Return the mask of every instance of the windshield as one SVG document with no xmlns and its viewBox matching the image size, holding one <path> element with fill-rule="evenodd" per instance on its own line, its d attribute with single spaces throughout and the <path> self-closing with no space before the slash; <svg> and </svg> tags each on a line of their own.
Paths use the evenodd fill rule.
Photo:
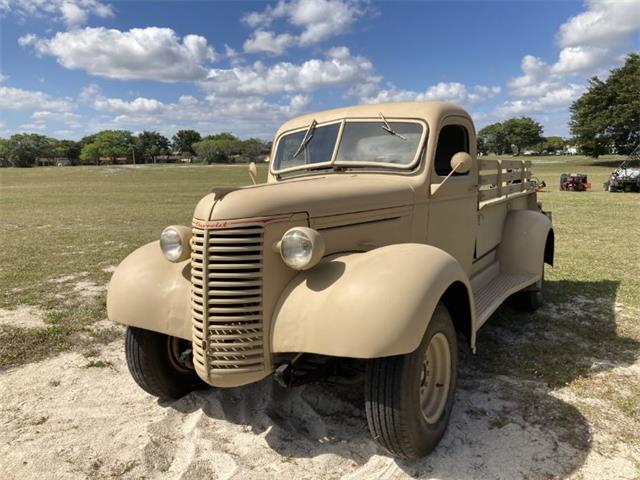
<svg viewBox="0 0 640 480">
<path fill-rule="evenodd" d="M 415 121 L 388 121 L 382 116 L 383 119 L 362 121 L 348 120 L 344 122 L 344 127 L 340 133 L 341 122 L 316 127 L 313 122 L 307 129 L 282 136 L 279 140 L 273 166 L 273 171 L 292 170 L 329 167 L 333 165 L 345 167 L 364 166 L 406 168 L 414 164 L 425 128 L 423 124 Z M 335 144 L 339 146 L 334 158 Z"/>
<path fill-rule="evenodd" d="M 279 142 L 275 158 L 274 170 L 282 170 L 297 167 L 302 167 L 320 163 L 327 163 L 331 161 L 340 126 L 340 122 L 332 124 L 315 128 L 312 136 L 307 136 L 306 145 L 303 142 L 307 133 L 307 129 L 284 136 Z"/>
<path fill-rule="evenodd" d="M 336 159 L 336 163 L 378 163 L 402 165 L 409 165 L 413 163 L 419 146 L 423 128 L 420 123 L 388 122 L 390 129 L 384 128 L 386 124 L 379 122 L 346 122 Z"/>
</svg>

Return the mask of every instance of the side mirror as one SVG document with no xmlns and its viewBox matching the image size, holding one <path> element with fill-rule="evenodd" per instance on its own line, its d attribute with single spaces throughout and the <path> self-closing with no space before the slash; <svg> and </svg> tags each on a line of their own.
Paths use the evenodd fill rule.
<svg viewBox="0 0 640 480">
<path fill-rule="evenodd" d="M 460 174 L 464 174 L 469 172 L 471 168 L 472 164 L 472 158 L 469 153 L 463 152 L 459 152 L 452 156 L 450 163 L 452 170 L 453 171 Z"/>
<path fill-rule="evenodd" d="M 248 167 L 248 172 L 254 185 L 256 184 L 257 170 L 256 164 L 253 162 L 251 162 Z"/>
<path fill-rule="evenodd" d="M 452 156 L 450 163 L 452 169 L 446 177 L 442 181 L 440 184 L 438 184 L 432 192 L 433 197 L 440 189 L 449 179 L 454 173 L 464 174 L 469 172 L 471 168 L 473 162 L 472 158 L 469 153 L 463 152 L 458 152 Z"/>
</svg>

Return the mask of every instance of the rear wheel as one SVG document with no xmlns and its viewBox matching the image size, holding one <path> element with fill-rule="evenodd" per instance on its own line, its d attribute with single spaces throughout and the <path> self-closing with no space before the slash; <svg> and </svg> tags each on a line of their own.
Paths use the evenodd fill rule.
<svg viewBox="0 0 640 480">
<path fill-rule="evenodd" d="M 543 271 L 541 279 L 539 280 L 533 285 L 521 291 L 514 294 L 512 298 L 512 305 L 519 310 L 529 312 L 534 312 L 543 305 L 544 301 L 543 291 L 544 283 L 544 264 L 543 267 Z"/>
<path fill-rule="evenodd" d="M 370 431 L 375 441 L 393 455 L 410 459 L 420 458 L 431 452 L 441 439 L 447 427 L 453 403 L 457 374 L 457 351 L 456 334 L 448 310 L 440 303 L 433 315 L 420 346 L 414 352 L 404 355 L 375 359 L 369 362 L 366 373 L 365 394 L 366 413 Z"/>
<path fill-rule="evenodd" d="M 192 391 L 205 386 L 196 373 L 192 365 L 191 342 L 175 337 L 135 327 L 128 327 L 126 332 L 125 349 L 127 364 L 132 377 L 140 387 L 148 393 L 162 399 L 174 399 L 179 398 Z"/>
</svg>

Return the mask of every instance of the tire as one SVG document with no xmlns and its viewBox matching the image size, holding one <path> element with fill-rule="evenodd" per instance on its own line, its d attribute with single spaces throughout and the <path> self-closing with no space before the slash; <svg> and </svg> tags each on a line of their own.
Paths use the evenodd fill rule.
<svg viewBox="0 0 640 480">
<path fill-rule="evenodd" d="M 134 327 L 128 327 L 126 332 L 125 351 L 128 368 L 135 382 L 148 393 L 161 399 L 177 399 L 196 389 L 203 388 L 205 385 L 197 375 L 191 363 L 191 358 L 183 359 L 179 358 L 177 352 L 185 352 L 191 348 L 190 342 L 163 334 Z"/>
<path fill-rule="evenodd" d="M 449 313 L 444 305 L 438 304 L 420 346 L 414 352 L 404 355 L 373 359 L 367 365 L 365 388 L 365 406 L 369 429 L 374 440 L 391 454 L 400 458 L 415 459 L 423 457 L 434 449 L 444 434 L 447 427 L 453 404 L 457 375 L 457 344 L 455 330 Z M 430 371 L 425 368 L 431 364 L 431 377 L 437 377 L 434 381 L 425 383 Z M 428 352 L 434 355 L 429 363 L 425 362 Z M 437 362 L 433 360 L 447 358 L 448 349 L 448 361 Z M 425 407 L 424 414 L 421 404 L 421 396 Z M 429 391 L 437 393 L 429 396 Z M 430 390 L 442 388 L 445 390 Z"/>
<path fill-rule="evenodd" d="M 543 270 L 542 278 L 533 285 L 513 295 L 512 300 L 512 305 L 518 310 L 533 313 L 544 304 L 544 297 L 543 293 L 544 287 L 544 272 Z"/>
</svg>

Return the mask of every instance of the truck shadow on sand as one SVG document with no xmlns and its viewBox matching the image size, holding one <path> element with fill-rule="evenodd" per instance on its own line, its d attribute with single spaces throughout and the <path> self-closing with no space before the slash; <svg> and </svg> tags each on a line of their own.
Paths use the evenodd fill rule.
<svg viewBox="0 0 640 480">
<path fill-rule="evenodd" d="M 547 281 L 546 306 L 534 314 L 523 314 L 503 305 L 480 332 L 477 355 L 471 355 L 465 347 L 460 348 L 460 370 L 458 388 L 450 425 L 441 443 L 431 455 L 419 461 L 393 460 L 370 439 L 364 412 L 362 383 L 345 385 L 323 382 L 286 390 L 269 379 L 242 388 L 198 391 L 166 406 L 185 414 L 200 410 L 213 422 L 222 421 L 244 426 L 237 435 L 262 435 L 270 449 L 284 458 L 314 458 L 328 453 L 349 461 L 341 472 L 370 477 L 404 472 L 410 476 L 464 479 L 487 478 L 544 478 L 565 476 L 581 467 L 591 448 L 590 425 L 578 409 L 560 398 L 559 390 L 574 379 L 591 376 L 605 369 L 634 363 L 640 347 L 637 341 L 616 335 L 616 281 L 587 282 Z"/>
</svg>

